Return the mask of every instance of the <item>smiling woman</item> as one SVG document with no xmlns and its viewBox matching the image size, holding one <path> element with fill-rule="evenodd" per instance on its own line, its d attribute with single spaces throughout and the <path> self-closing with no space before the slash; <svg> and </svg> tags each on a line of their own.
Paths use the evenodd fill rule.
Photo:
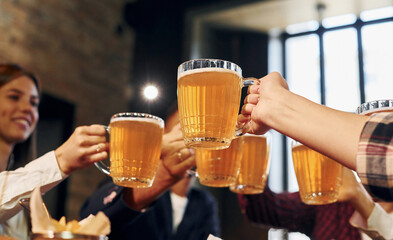
<svg viewBox="0 0 393 240">
<path fill-rule="evenodd" d="M 41 193 L 45 193 L 62 181 L 73 171 L 90 166 L 95 162 L 107 159 L 107 144 L 105 136 L 106 131 L 102 126 L 96 125 L 78 127 L 71 136 L 63 145 L 39 158 L 34 160 L 35 156 L 34 132 L 39 118 L 38 109 L 40 98 L 39 82 L 34 76 L 17 65 L 11 64 L 0 64 L 0 183 L 0 235 L 9 236 L 20 240 L 29 239 L 30 230 L 28 222 L 30 218 L 24 214 L 18 201 L 23 198 L 29 198 L 32 192 L 36 187 L 40 187 Z"/>
<path fill-rule="evenodd" d="M 38 79 L 32 74 L 23 70 L 20 66 L 12 64 L 0 64 L 0 98 L 2 103 L 0 107 L 1 114 L 0 123 L 0 142 L 4 141 L 14 146 L 13 151 L 14 153 L 10 162 L 8 161 L 8 157 L 5 155 L 0 156 L 0 171 L 8 170 L 13 168 L 13 165 L 20 166 L 26 163 L 27 159 L 32 159 L 36 156 L 32 146 L 34 145 L 33 138 L 35 137 L 30 137 L 35 128 L 38 118 L 38 109 L 40 89 Z M 20 112 L 15 110 L 19 108 L 23 108 Z M 8 156 L 12 152 L 8 152 Z M 7 118 L 2 116 L 9 116 Z"/>
<path fill-rule="evenodd" d="M 13 178 L 8 176 L 12 169 L 22 166 L 35 157 L 33 136 L 32 135 L 38 121 L 39 87 L 39 83 L 36 77 L 22 69 L 20 66 L 12 64 L 0 64 L 0 150 L 0 171 L 2 175 L 0 178 L 1 182 L 0 207 L 7 203 L 10 196 L 6 193 L 8 183 Z M 9 209 L 1 207 L 2 211 L 0 215 L 1 222 L 0 229 L 0 234 L 17 237 L 26 238 L 28 233 L 27 224 L 27 219 L 21 211 L 16 206 Z M 23 234 L 15 234 L 14 226 L 20 229 Z M 15 208 L 15 211 L 10 210 Z M 18 186 L 13 187 L 18 188 Z"/>
</svg>

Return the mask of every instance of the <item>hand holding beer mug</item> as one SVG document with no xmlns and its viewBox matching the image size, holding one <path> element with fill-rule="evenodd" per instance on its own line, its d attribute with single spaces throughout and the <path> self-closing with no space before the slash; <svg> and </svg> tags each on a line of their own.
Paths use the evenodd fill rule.
<svg viewBox="0 0 393 240">
<path fill-rule="evenodd" d="M 331 159 L 319 153 L 300 143 L 293 141 L 292 144 L 292 155 L 295 172 L 299 187 L 299 191 L 301 199 L 304 203 L 311 205 L 321 205 L 336 202 L 339 196 L 340 190 L 342 183 L 342 165 Z"/>
<path fill-rule="evenodd" d="M 242 136 L 243 140 L 243 148 L 240 169 L 239 174 L 234 184 L 229 187 L 232 192 L 243 194 L 255 194 L 262 193 L 266 185 L 267 180 L 270 167 L 270 155 L 271 139 L 271 135 L 269 132 L 264 135 L 260 135 L 246 134 Z"/>
<path fill-rule="evenodd" d="M 188 147 L 214 149 L 223 149 L 228 148 L 235 134 L 237 117 L 240 105 L 241 93 L 242 87 L 251 85 L 258 79 L 252 78 L 244 79 L 242 76 L 242 71 L 240 67 L 233 63 L 228 61 L 213 59 L 199 59 L 185 62 L 178 67 L 178 102 L 180 121 L 184 137 L 185 143 Z"/>
<path fill-rule="evenodd" d="M 101 171 L 111 176 L 115 184 L 122 186 L 133 188 L 140 188 L 151 187 L 156 173 L 161 152 L 161 147 L 163 135 L 164 121 L 160 118 L 149 114 L 141 113 L 119 113 L 112 116 L 108 129 L 109 133 L 110 150 L 109 154 L 110 158 L 110 170 L 103 162 L 95 162 L 96 167 Z"/>
<path fill-rule="evenodd" d="M 201 184 L 212 187 L 227 187 L 234 183 L 238 175 L 240 167 L 242 154 L 242 145 L 243 139 L 240 137 L 232 140 L 229 148 L 225 149 L 216 150 L 208 149 L 201 149 L 203 148 L 196 149 L 196 169 L 198 178 Z"/>
</svg>

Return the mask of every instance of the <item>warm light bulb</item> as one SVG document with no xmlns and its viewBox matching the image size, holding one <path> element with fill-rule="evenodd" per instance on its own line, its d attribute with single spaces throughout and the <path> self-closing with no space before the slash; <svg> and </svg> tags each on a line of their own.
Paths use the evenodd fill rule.
<svg viewBox="0 0 393 240">
<path fill-rule="evenodd" d="M 158 90 L 157 87 L 153 86 L 154 85 L 149 85 L 144 88 L 144 94 L 145 98 L 149 100 L 153 100 L 157 98 L 158 94 Z"/>
</svg>

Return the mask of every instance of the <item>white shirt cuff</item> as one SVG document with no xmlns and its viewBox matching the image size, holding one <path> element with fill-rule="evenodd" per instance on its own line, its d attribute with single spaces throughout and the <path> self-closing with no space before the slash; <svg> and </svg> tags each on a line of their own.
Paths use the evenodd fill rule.
<svg viewBox="0 0 393 240">
<path fill-rule="evenodd" d="M 365 233 L 373 239 L 393 239 L 393 216 L 389 215 L 378 203 L 375 203 L 374 207 L 367 221 L 356 211 L 355 211 L 350 220 L 350 223 L 352 226 L 357 228 Z"/>
</svg>

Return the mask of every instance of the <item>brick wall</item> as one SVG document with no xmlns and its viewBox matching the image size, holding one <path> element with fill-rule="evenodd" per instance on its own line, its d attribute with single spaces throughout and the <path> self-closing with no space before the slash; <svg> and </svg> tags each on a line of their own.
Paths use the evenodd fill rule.
<svg viewBox="0 0 393 240">
<path fill-rule="evenodd" d="M 129 95 L 132 89 L 129 89 L 130 68 L 132 59 L 133 33 L 126 27 L 119 31 L 119 24 L 125 26 L 122 17 L 122 10 L 125 0 L 98 1 L 90 0 L 68 0 L 64 1 L 42 0 L 0 0 L 0 62 L 12 62 L 17 63 L 36 74 L 42 82 L 43 92 L 69 102 L 75 105 L 75 126 L 97 123 L 106 124 L 112 114 L 127 110 Z M 93 167 L 76 173 L 70 177 L 67 204 L 67 218 L 77 218 L 79 209 L 86 197 L 92 193 L 103 176 L 98 170 Z"/>
</svg>

